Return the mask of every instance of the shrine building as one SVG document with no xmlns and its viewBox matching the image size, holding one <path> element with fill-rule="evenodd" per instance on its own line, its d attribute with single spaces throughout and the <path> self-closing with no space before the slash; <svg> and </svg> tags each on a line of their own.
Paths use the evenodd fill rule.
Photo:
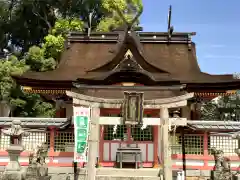
<svg viewBox="0 0 240 180">
<path fill-rule="evenodd" d="M 199 169 L 211 169 L 213 165 L 213 158 L 209 151 L 210 144 L 219 144 L 216 146 L 227 149 L 226 153 L 235 164 L 239 163 L 237 156 L 233 153 L 238 144 L 234 141 L 229 142 L 230 138 L 215 138 L 208 132 L 213 131 L 225 132 L 230 129 L 219 127 L 213 128 L 214 123 L 208 126 L 203 126 L 200 121 L 199 102 L 213 99 L 214 97 L 234 94 L 236 90 L 240 88 L 240 80 L 234 78 L 232 74 L 212 75 L 201 71 L 197 60 L 196 51 L 196 45 L 192 40 L 192 36 L 197 34 L 193 32 L 137 32 L 130 28 L 124 28 L 109 32 L 92 32 L 88 37 L 88 34 L 79 32 L 71 32 L 66 41 L 64 51 L 61 56 L 60 62 L 55 70 L 44 72 L 27 72 L 21 76 L 15 76 L 14 79 L 21 85 L 23 90 L 29 93 L 37 93 L 46 99 L 55 103 L 58 107 L 56 115 L 57 118 L 68 118 L 68 121 L 62 123 L 61 127 L 50 123 L 48 130 L 50 134 L 48 140 L 53 159 L 55 159 L 50 162 L 56 166 L 72 166 L 74 137 L 73 126 L 71 121 L 73 114 L 73 105 L 72 98 L 66 95 L 66 91 L 75 91 L 85 95 L 99 98 L 114 99 L 122 99 L 124 88 L 143 87 L 144 100 L 149 100 L 165 98 L 172 98 L 183 95 L 186 93 L 194 93 L 194 98 L 189 99 L 187 106 L 176 108 L 170 108 L 170 117 L 174 118 L 177 112 L 179 118 L 186 118 L 188 122 L 193 121 L 197 123 L 189 123 L 185 130 L 185 150 L 188 168 Z M 121 108 L 100 108 L 100 119 L 98 155 L 98 160 L 101 166 L 114 166 L 116 159 L 116 153 L 117 149 L 121 143 L 127 144 L 133 142 L 138 143 L 143 153 L 143 167 L 158 167 L 161 163 L 161 156 L 159 140 L 159 129 L 155 122 L 159 117 L 159 109 L 144 109 L 143 125 L 129 126 L 119 124 L 115 126 L 113 122 L 119 121 L 121 117 Z M 181 128 L 177 128 L 173 134 L 171 140 L 173 167 L 178 168 L 182 167 Z M 161 87 L 165 90 L 146 91 L 144 87 Z M 76 89 L 76 83 L 86 87 L 82 89 Z M 119 91 L 114 90 L 110 88 L 112 86 L 121 87 Z M 174 87 L 185 87 L 180 90 L 175 90 Z"/>
</svg>

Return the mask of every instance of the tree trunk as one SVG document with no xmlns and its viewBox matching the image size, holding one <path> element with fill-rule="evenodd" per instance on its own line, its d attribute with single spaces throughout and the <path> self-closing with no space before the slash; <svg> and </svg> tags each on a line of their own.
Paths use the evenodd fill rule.
<svg viewBox="0 0 240 180">
<path fill-rule="evenodd" d="M 6 101 L 0 101 L 0 117 L 9 117 L 11 110 L 10 106 L 8 105 Z"/>
</svg>

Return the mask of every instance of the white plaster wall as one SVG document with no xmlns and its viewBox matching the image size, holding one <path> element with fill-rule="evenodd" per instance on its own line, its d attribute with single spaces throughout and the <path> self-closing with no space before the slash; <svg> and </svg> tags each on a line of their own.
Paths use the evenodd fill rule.
<svg viewBox="0 0 240 180">
<path fill-rule="evenodd" d="M 231 167 L 239 167 L 240 163 L 240 159 L 239 161 L 235 161 L 233 162 L 232 160 L 231 164 Z M 214 166 L 215 164 L 215 162 L 213 161 L 208 161 L 208 166 Z"/>
<path fill-rule="evenodd" d="M 146 153 L 146 144 L 139 144 L 139 148 L 141 148 L 142 154 L 142 160 L 145 161 L 147 160 Z"/>
<path fill-rule="evenodd" d="M 186 160 L 186 165 L 189 166 L 204 166 L 204 161 L 198 160 Z M 182 165 L 183 165 L 183 164 L 182 160 L 172 160 L 172 164 L 175 165 L 179 166 Z"/>
<path fill-rule="evenodd" d="M 9 162 L 9 157 L 5 156 L 0 156 L 0 163 Z"/>
<path fill-rule="evenodd" d="M 53 162 L 54 163 L 72 163 L 74 159 L 73 157 L 54 157 Z"/>
<path fill-rule="evenodd" d="M 148 161 L 150 161 L 150 162 L 154 160 L 154 144 L 148 144 Z"/>
<path fill-rule="evenodd" d="M 0 163 L 5 163 L 9 162 L 9 157 L 7 156 L 0 156 Z M 24 163 L 29 162 L 29 158 L 27 157 L 19 157 L 19 161 L 20 163 Z M 49 160 L 47 157 L 45 161 L 46 161 L 47 164 L 49 161 Z M 71 160 L 70 162 L 72 162 Z"/>
<path fill-rule="evenodd" d="M 119 143 L 111 143 L 111 161 L 116 161 L 116 154 L 117 150 L 119 147 L 120 146 Z"/>
<path fill-rule="evenodd" d="M 110 143 L 104 143 L 103 146 L 103 160 L 105 161 L 109 161 L 109 149 Z"/>
</svg>

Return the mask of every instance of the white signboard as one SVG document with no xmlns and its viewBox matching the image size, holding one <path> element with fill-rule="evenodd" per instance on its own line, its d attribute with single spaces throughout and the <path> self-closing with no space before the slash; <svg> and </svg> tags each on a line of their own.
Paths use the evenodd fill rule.
<svg viewBox="0 0 240 180">
<path fill-rule="evenodd" d="M 74 162 L 87 162 L 88 140 L 89 126 L 90 112 L 90 108 L 82 107 L 73 107 L 74 115 L 74 129 L 75 139 L 74 158 Z"/>
</svg>

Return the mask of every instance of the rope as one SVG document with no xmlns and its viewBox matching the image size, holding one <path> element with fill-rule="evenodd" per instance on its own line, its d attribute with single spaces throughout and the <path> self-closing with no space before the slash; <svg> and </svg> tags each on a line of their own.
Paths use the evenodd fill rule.
<svg viewBox="0 0 240 180">
<path fill-rule="evenodd" d="M 172 142 L 170 138 L 172 137 L 175 138 L 176 136 L 176 132 L 177 126 L 175 123 L 174 126 L 175 127 L 171 128 L 171 123 L 169 126 L 169 132 L 173 132 L 173 136 L 169 136 L 169 142 Z M 171 144 L 169 147 L 169 151 L 171 152 Z"/>
</svg>

